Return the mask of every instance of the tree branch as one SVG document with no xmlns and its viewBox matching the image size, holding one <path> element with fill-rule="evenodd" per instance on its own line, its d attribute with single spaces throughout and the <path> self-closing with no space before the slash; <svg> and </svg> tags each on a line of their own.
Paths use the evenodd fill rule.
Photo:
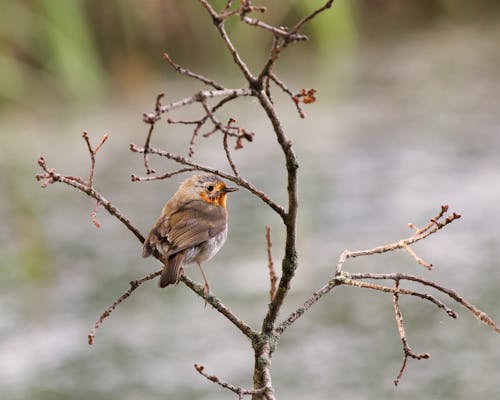
<svg viewBox="0 0 500 400">
<path fill-rule="evenodd" d="M 215 174 L 236 184 L 246 189 L 267 204 L 284 219 L 286 217 L 286 213 L 282 206 L 279 205 L 269 198 L 267 194 L 259 190 L 253 185 L 245 179 L 224 172 L 219 170 L 198 164 L 182 156 L 155 148 L 152 148 L 148 150 L 151 154 L 155 154 L 176 161 L 177 163 L 190 166 L 197 170 L 203 171 Z M 130 148 L 131 151 L 139 153 L 143 153 L 146 149 L 138 147 L 131 143 Z M 136 180 L 142 180 L 141 178 Z"/>
</svg>

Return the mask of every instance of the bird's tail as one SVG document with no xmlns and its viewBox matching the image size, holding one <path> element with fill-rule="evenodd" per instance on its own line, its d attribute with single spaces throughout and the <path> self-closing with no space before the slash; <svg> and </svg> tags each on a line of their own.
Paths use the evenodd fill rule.
<svg viewBox="0 0 500 400">
<path fill-rule="evenodd" d="M 159 285 L 160 288 L 163 288 L 171 284 L 177 284 L 183 272 L 183 263 L 185 256 L 185 250 L 175 254 L 169 258 L 167 263 L 165 264 L 160 276 Z"/>
</svg>

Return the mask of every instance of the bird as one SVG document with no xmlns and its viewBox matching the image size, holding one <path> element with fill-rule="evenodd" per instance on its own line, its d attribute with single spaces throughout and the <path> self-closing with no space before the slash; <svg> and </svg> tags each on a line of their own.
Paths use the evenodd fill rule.
<svg viewBox="0 0 500 400">
<path fill-rule="evenodd" d="M 226 202 L 228 193 L 239 189 L 235 187 L 229 187 L 216 175 L 211 173 L 195 174 L 182 182 L 173 196 L 168 200 L 163 208 L 160 216 L 155 223 L 143 245 L 143 257 L 148 257 L 156 251 L 160 253 L 164 264 L 158 284 L 161 289 L 172 284 L 177 284 L 184 272 L 183 267 L 189 264 L 196 263 L 199 267 L 204 280 L 204 295 L 208 293 L 210 286 L 201 264 L 210 260 L 221 249 L 227 238 L 228 226 L 227 222 L 228 216 Z"/>
</svg>

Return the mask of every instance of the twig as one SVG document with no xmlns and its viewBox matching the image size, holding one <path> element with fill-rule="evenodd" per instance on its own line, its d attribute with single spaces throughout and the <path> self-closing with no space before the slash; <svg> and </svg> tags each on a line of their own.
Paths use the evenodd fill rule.
<svg viewBox="0 0 500 400">
<path fill-rule="evenodd" d="M 265 23 L 259 20 L 245 16 L 241 18 L 243 22 L 251 26 L 258 27 L 273 33 L 273 35 L 285 38 L 290 41 L 305 41 L 309 39 L 306 35 L 293 32 L 292 33 L 287 30 L 283 28 L 279 28 Z"/>
<path fill-rule="evenodd" d="M 184 274 L 180 279 L 185 285 L 202 298 L 215 309 L 224 316 L 231 322 L 246 336 L 251 340 L 255 339 L 259 334 L 255 331 L 241 319 L 239 318 L 231 311 L 215 296 L 211 292 L 206 293 L 204 286 L 197 283 L 192 280 Z"/>
<path fill-rule="evenodd" d="M 228 147 L 228 133 L 224 131 L 223 136 L 223 147 L 229 164 L 235 176 L 238 177 L 240 176 L 236 166 L 233 161 L 231 155 L 230 151 Z"/>
<path fill-rule="evenodd" d="M 300 105 L 300 102 L 296 101 L 295 98 L 296 95 L 287 87 L 285 83 L 278 78 L 271 70 L 268 75 L 271 80 L 276 83 L 276 85 L 282 89 L 285 93 L 289 95 L 295 106 L 300 117 L 305 119 L 306 115 L 303 111 Z"/>
<path fill-rule="evenodd" d="M 402 314 L 400 310 L 399 301 L 399 293 L 395 292 L 393 296 L 393 302 L 395 314 L 398 330 L 403 346 L 404 356 L 402 366 L 394 382 L 395 386 L 397 386 L 401 379 L 404 371 L 405 370 L 408 357 L 418 360 L 427 359 L 431 356 L 427 353 L 421 354 L 414 353 L 408 344 L 406 337 L 406 335 L 403 318 Z M 399 287 L 399 280 L 394 280 L 394 288 L 396 291 Z"/>
<path fill-rule="evenodd" d="M 406 280 L 416 282 L 433 288 L 445 294 L 466 308 L 480 321 L 489 326 L 498 333 L 500 333 L 500 328 L 488 315 L 466 300 L 454 290 L 442 286 L 434 282 L 408 274 L 398 273 L 381 274 L 367 273 L 352 273 L 348 275 L 354 279 L 360 280 L 361 279 L 388 280 Z"/>
<path fill-rule="evenodd" d="M 248 96 L 252 95 L 252 90 L 247 88 L 241 88 L 237 89 L 233 89 L 211 90 L 201 91 L 189 97 L 160 106 L 159 109 L 152 112 L 143 114 L 143 120 L 146 124 L 161 119 L 161 114 L 201 101 L 204 99 L 226 96 L 234 98 L 242 96 Z"/>
<path fill-rule="evenodd" d="M 205 367 L 199 364 L 194 364 L 194 367 L 197 371 L 200 374 L 210 381 L 215 383 L 222 387 L 231 391 L 238 395 L 238 399 L 242 399 L 246 395 L 260 395 L 264 393 L 269 388 L 265 387 L 258 389 L 246 389 L 239 387 L 227 382 L 220 380 L 217 376 L 208 374 L 204 371 Z"/>
<path fill-rule="evenodd" d="M 202 82 L 219 90 L 223 90 L 225 88 L 215 81 L 207 78 L 202 75 L 193 72 L 187 69 L 182 67 L 174 62 L 167 53 L 163 53 L 164 60 L 168 62 L 175 70 L 181 74 L 198 80 Z"/>
<path fill-rule="evenodd" d="M 219 170 L 198 164 L 186 158 L 179 155 L 154 148 L 149 149 L 150 153 L 159 155 L 175 161 L 180 164 L 187 165 L 193 167 L 194 169 L 207 172 L 212 173 L 230 181 L 246 189 L 267 204 L 284 219 L 286 218 L 287 214 L 283 207 L 271 200 L 267 194 L 259 190 L 245 179 L 223 172 Z M 131 151 L 139 153 L 143 153 L 144 149 L 131 144 L 130 147 Z"/>
<path fill-rule="evenodd" d="M 418 263 L 424 267 L 429 270 L 432 270 L 433 265 L 424 261 L 422 258 L 420 258 L 410 246 L 406 244 L 404 244 L 403 247 Z"/>
<path fill-rule="evenodd" d="M 392 287 L 384 286 L 366 282 L 364 282 L 349 278 L 345 278 L 342 283 L 348 285 L 380 291 L 387 293 L 411 295 L 417 297 L 427 300 L 435 304 L 439 308 L 443 310 L 452 318 L 457 319 L 457 313 L 451 309 L 442 302 L 433 296 L 426 293 L 423 293 L 412 290 L 401 288 L 396 289 Z"/>
<path fill-rule="evenodd" d="M 100 204 L 99 200 L 96 200 L 96 202 L 95 206 L 90 215 L 91 219 L 91 220 L 96 227 L 99 228 L 100 228 L 101 224 L 100 223 L 97 219 L 97 211 Z"/>
<path fill-rule="evenodd" d="M 58 173 L 52 168 L 49 169 L 44 158 L 40 156 L 38 163 L 44 172 L 43 174 L 36 174 L 35 176 L 38 181 L 42 181 L 41 187 L 46 187 L 50 184 L 57 182 L 62 182 L 79 190 L 100 203 L 109 213 L 117 218 L 121 222 L 143 243 L 145 239 L 134 225 L 116 207 L 92 187 L 88 187 L 79 177 L 64 176 Z"/>
<path fill-rule="evenodd" d="M 88 188 L 93 186 L 93 181 L 95 166 L 95 156 L 99 150 L 106 141 L 108 139 L 108 135 L 104 134 L 100 142 L 95 149 L 92 148 L 89 137 L 87 132 L 84 131 L 82 135 L 86 143 L 89 153 L 91 160 L 91 165 L 90 169 L 89 178 L 87 184 Z"/>
<path fill-rule="evenodd" d="M 314 18 L 320 13 L 332 7 L 334 0 L 328 0 L 324 5 L 305 17 L 300 20 L 290 31 L 292 33 L 298 32 L 305 24 Z"/>
<path fill-rule="evenodd" d="M 171 172 L 169 172 L 159 176 L 153 176 L 141 177 L 137 176 L 134 174 L 131 175 L 131 180 L 132 182 L 143 181 L 148 181 L 159 180 L 168 179 L 175 175 L 187 172 L 195 171 L 197 169 L 193 168 L 184 168 Z"/>
<path fill-rule="evenodd" d="M 417 230 L 413 236 L 401 240 L 397 242 L 386 245 L 376 247 L 368 250 L 350 251 L 346 249 L 341 255 L 337 264 L 336 275 L 340 275 L 342 271 L 342 267 L 345 261 L 349 258 L 353 258 L 357 257 L 383 253 L 396 250 L 397 249 L 405 249 L 422 265 L 426 264 L 431 265 L 426 263 L 422 264 L 419 260 L 421 258 L 413 256 L 412 252 L 407 250 L 408 246 L 421 240 L 436 232 L 455 220 L 461 217 L 458 213 L 453 213 L 442 222 L 438 222 L 444 215 L 444 214 L 448 209 L 448 205 L 441 206 L 441 210 L 445 209 L 438 215 L 439 219 L 435 217 L 431 219 L 431 223 L 423 229 Z"/>
<path fill-rule="evenodd" d="M 270 301 L 272 301 L 275 295 L 276 291 L 277 276 L 276 272 L 274 268 L 274 264 L 272 254 L 272 244 L 270 231 L 270 227 L 266 225 L 266 232 L 265 236 L 267 245 L 268 266 L 270 279 Z"/>
<path fill-rule="evenodd" d="M 144 158 L 144 165 L 146 169 L 146 174 L 148 175 L 157 172 L 149 166 L 148 151 L 150 147 L 150 143 L 152 135 L 155 125 L 159 118 L 153 118 L 147 121 L 150 126 L 144 146 L 145 150 L 143 160 Z M 157 95 L 155 103 L 155 113 L 158 115 L 162 106 L 161 104 L 161 100 L 164 96 L 164 92 Z"/>
<path fill-rule="evenodd" d="M 240 69 L 244 76 L 248 82 L 255 82 L 256 80 L 250 71 L 248 67 L 244 62 L 228 36 L 225 30 L 224 25 L 224 20 L 213 8 L 208 2 L 207 0 L 198 0 L 205 8 L 208 12 L 212 18 L 213 22 L 217 29 L 228 50 L 232 56 L 234 62 Z"/>
<path fill-rule="evenodd" d="M 93 345 L 95 340 L 95 336 L 97 331 L 107 317 L 115 310 L 117 306 L 130 296 L 139 286 L 148 281 L 153 279 L 161 274 L 161 269 L 148 275 L 142 278 L 136 280 L 130 281 L 130 287 L 110 306 L 104 311 L 96 322 L 91 330 L 88 335 L 88 344 Z"/>
</svg>

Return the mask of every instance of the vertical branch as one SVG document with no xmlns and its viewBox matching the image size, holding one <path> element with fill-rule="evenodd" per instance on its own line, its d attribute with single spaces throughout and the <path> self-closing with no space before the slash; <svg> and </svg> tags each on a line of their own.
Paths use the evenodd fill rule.
<svg viewBox="0 0 500 400">
<path fill-rule="evenodd" d="M 398 385 L 406 368 L 408 357 L 419 360 L 422 359 L 427 359 L 431 356 L 427 353 L 421 354 L 415 354 L 411 349 L 406 338 L 406 335 L 403 318 L 399 305 L 399 279 L 394 279 L 394 289 L 393 300 L 396 322 L 397 322 L 398 330 L 403 346 L 404 356 L 402 365 L 398 374 L 394 382 L 395 386 Z"/>
<path fill-rule="evenodd" d="M 223 147 L 229 164 L 236 177 L 240 176 L 237 168 L 232 159 L 230 151 L 228 145 L 228 132 L 224 130 L 223 135 Z"/>
<path fill-rule="evenodd" d="M 266 225 L 266 234 L 265 234 L 267 246 L 268 266 L 270 278 L 270 301 L 272 301 L 274 297 L 276 292 L 276 288 L 277 276 L 274 266 L 271 249 L 272 249 L 272 244 L 270 232 L 270 227 Z"/>
<path fill-rule="evenodd" d="M 291 142 L 286 135 L 279 119 L 272 104 L 264 91 L 260 91 L 257 95 L 261 104 L 273 126 L 274 131 L 278 142 L 284 154 L 286 165 L 287 175 L 288 208 L 283 220 L 286 227 L 286 233 L 285 254 L 282 263 L 282 274 L 276 294 L 269 306 L 269 308 L 263 322 L 263 332 L 270 333 L 274 330 L 274 325 L 280 309 L 290 288 L 290 282 L 294 275 L 297 265 L 296 242 L 296 222 L 298 203 L 298 192 L 297 175 L 298 163 Z"/>
<path fill-rule="evenodd" d="M 144 161 L 144 165 L 146 169 L 146 174 L 152 174 L 156 172 L 154 169 L 150 168 L 149 163 L 149 157 L 148 157 L 150 146 L 151 137 L 154 130 L 155 124 L 159 118 L 160 113 L 162 107 L 161 100 L 164 96 L 164 92 L 157 95 L 155 103 L 155 110 L 154 115 L 157 117 L 148 118 L 146 122 L 150 124 L 150 126 L 144 147 L 145 151 L 143 157 Z"/>
</svg>

